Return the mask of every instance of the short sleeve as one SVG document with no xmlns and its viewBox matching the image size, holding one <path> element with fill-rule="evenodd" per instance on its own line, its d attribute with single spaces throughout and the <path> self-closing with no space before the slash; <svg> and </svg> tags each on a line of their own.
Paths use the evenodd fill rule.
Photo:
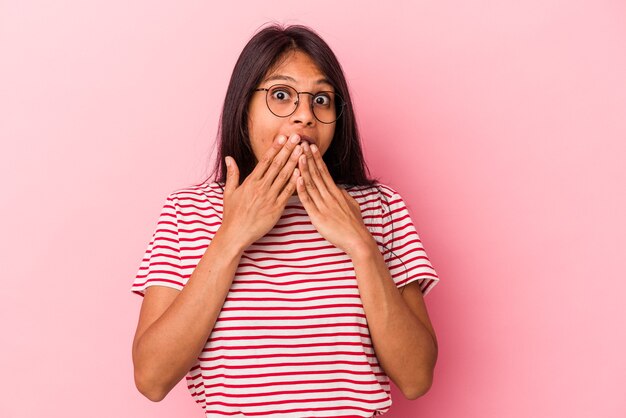
<svg viewBox="0 0 626 418">
<path fill-rule="evenodd" d="M 182 260 L 180 248 L 177 198 L 172 193 L 166 198 L 155 229 L 130 290 L 134 293 L 145 297 L 145 291 L 149 286 L 158 285 L 169 287 L 179 290 L 183 289 L 185 282 L 182 272 Z"/>
<path fill-rule="evenodd" d="M 427 255 L 405 202 L 398 192 L 387 186 L 382 191 L 383 256 L 392 277 L 398 288 L 420 279 L 420 288 L 424 297 L 440 280 Z"/>
</svg>

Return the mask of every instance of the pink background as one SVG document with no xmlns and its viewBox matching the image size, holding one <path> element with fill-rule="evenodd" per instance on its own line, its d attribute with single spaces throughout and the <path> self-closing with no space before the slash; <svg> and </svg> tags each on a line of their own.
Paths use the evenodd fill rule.
<svg viewBox="0 0 626 418">
<path fill-rule="evenodd" d="M 0 174 L 2 205 L 0 252 L 3 302 L 0 306 L 2 417 L 203 417 L 182 381 L 160 404 L 151 402 L 135 390 L 130 352 L 141 300 L 129 290 L 167 193 L 201 180 L 206 174 L 224 95 L 235 60 L 248 39 L 264 22 L 300 23 L 314 27 L 336 52 L 349 79 L 371 173 L 402 192 L 441 282 L 425 299 L 441 345 L 433 387 L 424 397 L 408 402 L 394 386 L 390 417 L 569 417 L 625 417 L 626 317 L 624 261 L 626 257 L 626 4 L 621 1 L 473 1 L 299 2 L 287 1 L 211 4 L 207 1 L 42 1 L 4 0 L 0 5 Z"/>
</svg>

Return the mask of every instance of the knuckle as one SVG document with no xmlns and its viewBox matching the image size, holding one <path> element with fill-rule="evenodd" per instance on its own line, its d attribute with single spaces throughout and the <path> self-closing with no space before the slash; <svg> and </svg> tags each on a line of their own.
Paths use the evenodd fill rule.
<svg viewBox="0 0 626 418">
<path fill-rule="evenodd" d="M 278 169 L 282 167 L 282 161 L 278 158 L 277 158 L 273 160 L 271 164 L 272 166 Z"/>
<path fill-rule="evenodd" d="M 261 160 L 262 164 L 267 165 L 271 164 L 272 158 L 271 154 L 265 154 L 262 158 Z"/>
<path fill-rule="evenodd" d="M 284 182 L 290 177 L 290 173 L 284 170 L 280 172 L 278 176 L 279 181 Z"/>
</svg>

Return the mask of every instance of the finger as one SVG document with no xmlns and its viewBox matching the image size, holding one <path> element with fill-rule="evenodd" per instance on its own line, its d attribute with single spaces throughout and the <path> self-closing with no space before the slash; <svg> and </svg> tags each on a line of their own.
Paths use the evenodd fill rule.
<svg viewBox="0 0 626 418">
<path fill-rule="evenodd" d="M 331 198 L 330 193 L 327 186 L 324 181 L 317 167 L 313 153 L 312 153 L 314 145 L 303 144 L 306 150 L 307 148 L 309 152 L 305 151 L 307 170 L 312 180 L 311 181 L 316 187 L 320 194 L 324 199 Z M 308 190 L 310 186 L 305 182 Z M 315 195 L 311 197 L 315 199 Z"/>
<path fill-rule="evenodd" d="M 261 178 L 260 179 L 263 185 L 267 187 L 266 190 L 270 188 L 280 171 L 284 166 L 295 148 L 300 141 L 300 137 L 294 133 L 289 139 L 280 151 L 276 154 Z"/>
<path fill-rule="evenodd" d="M 279 195 L 278 194 L 277 200 L 280 205 L 284 206 L 288 200 L 293 194 L 296 189 L 297 185 L 297 181 L 300 176 L 300 172 L 298 168 L 295 168 L 293 171 L 288 183 L 285 186 Z"/>
<path fill-rule="evenodd" d="M 304 179 L 301 175 L 297 180 L 297 185 L 296 185 L 299 198 L 303 205 L 306 211 L 311 218 L 315 218 L 319 215 L 319 210 L 316 205 L 312 198 L 308 192 L 307 188 L 306 188 Z"/>
<path fill-rule="evenodd" d="M 301 174 L 303 186 L 307 194 L 314 203 L 316 207 L 320 208 L 324 206 L 323 198 L 314 181 L 311 175 L 310 170 L 310 161 L 306 158 L 306 154 L 299 157 L 299 167 L 302 174 Z"/>
<path fill-rule="evenodd" d="M 338 200 L 341 194 L 338 189 L 339 189 L 327 168 L 327 167 L 319 150 L 315 144 L 312 144 L 310 147 L 312 159 L 312 163 L 309 165 L 315 168 L 315 169 L 310 170 L 319 177 L 315 179 L 326 186 L 326 191 L 331 194 Z"/>
<path fill-rule="evenodd" d="M 296 145 L 289 158 L 287 162 L 276 177 L 270 189 L 270 193 L 273 195 L 278 195 L 280 191 L 284 188 L 285 184 L 289 181 L 296 167 L 298 162 L 298 157 L 302 154 L 302 149 L 301 145 Z"/>
<path fill-rule="evenodd" d="M 257 163 L 257 164 L 248 177 L 255 180 L 260 180 L 270 166 L 274 158 L 284 147 L 288 143 L 287 138 L 283 135 L 278 135 L 274 140 L 270 147 Z"/>
<path fill-rule="evenodd" d="M 226 179 L 224 192 L 224 196 L 229 196 L 239 185 L 239 170 L 237 165 L 234 159 L 230 156 L 226 156 L 225 158 L 227 169 Z"/>
<path fill-rule="evenodd" d="M 340 190 L 343 194 L 344 195 L 347 202 L 356 210 L 360 213 L 361 211 L 360 204 L 352 197 L 348 191 L 342 188 L 340 188 Z"/>
</svg>

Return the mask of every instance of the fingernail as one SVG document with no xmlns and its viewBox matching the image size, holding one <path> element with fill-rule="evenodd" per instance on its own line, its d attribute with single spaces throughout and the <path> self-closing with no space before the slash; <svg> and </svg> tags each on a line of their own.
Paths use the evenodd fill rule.
<svg viewBox="0 0 626 418">
<path fill-rule="evenodd" d="M 297 134 L 293 134 L 295 135 L 292 135 L 291 140 L 292 143 L 297 143 L 299 140 L 300 139 L 298 135 Z"/>
<path fill-rule="evenodd" d="M 313 152 L 316 152 L 318 149 L 316 145 L 315 144 L 311 144 L 310 147 Z"/>
<path fill-rule="evenodd" d="M 280 136 L 279 136 L 278 140 L 279 144 L 283 145 L 286 141 L 286 137 L 282 135 Z"/>
<path fill-rule="evenodd" d="M 227 167 L 230 167 L 230 163 L 231 165 L 229 157 L 227 157 L 225 158 Z"/>
</svg>

